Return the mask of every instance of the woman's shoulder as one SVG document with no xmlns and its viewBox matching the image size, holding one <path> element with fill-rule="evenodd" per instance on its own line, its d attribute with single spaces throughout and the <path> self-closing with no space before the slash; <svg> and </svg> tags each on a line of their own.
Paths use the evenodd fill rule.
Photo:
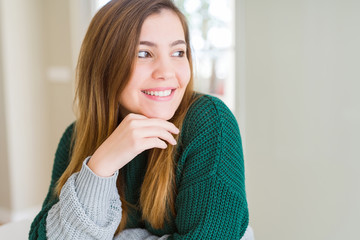
<svg viewBox="0 0 360 240">
<path fill-rule="evenodd" d="M 194 140 L 195 138 L 199 138 L 211 135 L 216 136 L 222 135 L 223 130 L 227 131 L 227 129 L 234 133 L 239 131 L 238 128 L 238 124 L 235 117 L 231 111 L 222 100 L 214 96 L 203 94 L 197 94 L 195 99 L 191 106 L 190 106 L 183 122 L 182 131 L 182 140 L 186 142 Z"/>
<path fill-rule="evenodd" d="M 237 122 L 232 112 L 222 100 L 217 97 L 211 95 L 203 94 L 196 94 L 195 99 L 191 106 L 190 106 L 188 111 L 184 120 L 184 125 L 190 125 L 194 126 L 194 124 L 204 124 L 207 122 L 217 123 L 216 125 L 225 122 L 223 121 L 230 122 L 234 122 L 237 126 Z"/>
<path fill-rule="evenodd" d="M 200 109 L 204 107 L 209 107 L 210 105 L 216 108 L 220 107 L 221 108 L 226 107 L 226 105 L 222 100 L 217 97 L 212 95 L 199 93 L 195 93 L 193 102 L 189 109 L 189 111 L 192 110 Z"/>
<path fill-rule="evenodd" d="M 71 124 L 67 126 L 64 132 L 62 137 L 72 137 L 74 130 L 75 126 L 75 122 L 72 122 Z"/>
<path fill-rule="evenodd" d="M 61 147 L 63 145 L 68 145 L 70 146 L 72 139 L 74 131 L 75 126 L 75 122 L 72 123 L 66 127 L 66 128 L 61 138 L 59 143 L 59 147 Z"/>
<path fill-rule="evenodd" d="M 241 139 L 239 128 L 236 120 L 230 109 L 226 105 L 223 101 L 216 97 L 209 95 L 198 95 L 196 99 L 189 109 L 183 124 L 179 141 L 179 147 L 177 171 L 179 177 L 178 181 L 182 183 L 184 188 L 216 175 L 220 179 L 222 179 L 238 191 L 240 190 L 234 186 L 241 183 L 241 174 L 243 171 L 243 157 Z M 234 176 L 234 180 L 229 180 L 228 176 Z"/>
<path fill-rule="evenodd" d="M 66 128 L 59 142 L 56 152 L 56 159 L 66 159 L 67 162 L 71 154 L 71 149 L 73 142 L 73 137 L 75 125 L 75 122 L 73 122 Z"/>
</svg>

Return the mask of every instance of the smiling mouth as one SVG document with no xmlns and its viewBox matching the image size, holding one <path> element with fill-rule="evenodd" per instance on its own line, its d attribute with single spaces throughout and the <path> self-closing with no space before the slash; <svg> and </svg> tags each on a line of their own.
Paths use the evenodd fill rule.
<svg viewBox="0 0 360 240">
<path fill-rule="evenodd" d="M 142 92 L 147 95 L 151 96 L 162 97 L 167 97 L 171 95 L 174 90 L 175 89 L 170 89 L 166 90 L 160 91 L 147 90 L 143 90 Z"/>
</svg>

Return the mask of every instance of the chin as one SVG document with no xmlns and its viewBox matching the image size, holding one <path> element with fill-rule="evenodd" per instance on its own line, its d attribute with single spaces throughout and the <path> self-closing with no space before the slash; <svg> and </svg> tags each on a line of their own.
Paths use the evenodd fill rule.
<svg viewBox="0 0 360 240">
<path fill-rule="evenodd" d="M 157 118 L 162 119 L 167 121 L 171 119 L 173 117 L 175 112 L 171 111 L 171 112 L 169 111 L 165 112 L 161 111 L 163 112 L 153 113 L 155 112 L 149 113 L 143 113 L 143 115 L 149 118 Z"/>
</svg>

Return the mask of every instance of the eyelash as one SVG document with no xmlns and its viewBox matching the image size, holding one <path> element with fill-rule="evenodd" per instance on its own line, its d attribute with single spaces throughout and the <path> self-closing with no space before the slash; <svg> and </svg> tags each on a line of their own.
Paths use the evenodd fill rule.
<svg viewBox="0 0 360 240">
<path fill-rule="evenodd" d="M 152 57 L 152 54 L 150 52 L 143 50 L 141 51 L 139 51 L 138 54 L 138 58 L 147 58 Z M 170 56 L 177 57 L 181 58 L 185 56 L 185 51 L 180 50 L 175 52 Z"/>
</svg>

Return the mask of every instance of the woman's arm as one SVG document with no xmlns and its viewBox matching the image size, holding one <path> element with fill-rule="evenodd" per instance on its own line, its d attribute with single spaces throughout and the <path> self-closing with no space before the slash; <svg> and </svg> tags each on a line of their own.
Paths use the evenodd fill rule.
<svg viewBox="0 0 360 240">
<path fill-rule="evenodd" d="M 129 114 L 122 122 L 114 132 L 101 146 L 95 153 L 93 157 L 94 161 L 89 162 L 89 168 L 99 176 L 110 176 L 129 161 L 135 156 L 146 149 L 155 147 L 164 148 L 168 147 L 165 141 L 174 144 L 176 143 L 171 133 L 175 134 L 179 131 L 172 123 L 159 119 L 148 119 L 144 116 L 133 114 Z M 69 164 L 71 154 L 70 150 L 74 124 L 67 128 L 60 141 L 55 157 L 51 182 L 47 196 L 43 204 L 41 212 L 37 215 L 32 224 L 29 235 L 29 239 L 46 239 L 47 231 L 47 220 L 49 211 L 59 200 L 54 191 L 57 182 Z"/>
<path fill-rule="evenodd" d="M 92 201 L 97 203 L 95 205 L 89 203 L 89 198 L 91 192 L 93 194 L 96 189 L 92 191 L 86 188 L 91 186 L 87 183 L 93 177 L 89 169 L 83 168 L 82 174 L 76 174 L 67 182 L 67 186 L 62 190 L 62 194 L 60 202 L 54 191 L 56 183 L 67 167 L 70 161 L 72 136 L 73 132 L 74 124 L 72 124 L 65 131 L 59 143 L 55 156 L 51 181 L 48 193 L 45 199 L 41 210 L 32 223 L 28 238 L 32 240 L 39 239 L 49 239 L 47 237 L 62 229 L 56 224 L 63 224 L 64 220 L 57 222 L 56 217 L 56 210 L 63 213 L 62 217 L 72 214 L 78 213 L 81 209 L 89 215 L 90 219 L 95 219 L 96 208 L 99 208 L 105 198 L 100 201 Z M 100 224 L 107 218 L 103 215 L 97 215 L 98 219 L 94 221 L 94 224 Z M 77 203 L 81 203 L 81 206 L 74 211 L 70 210 L 69 206 Z M 104 187 L 99 182 L 96 184 L 92 183 L 92 186 L 97 186 L 104 192 Z M 119 213 L 113 218 L 121 218 L 121 210 L 119 205 Z M 78 201 L 73 201 L 69 204 L 65 203 L 71 199 Z M 108 195 L 101 194 L 103 197 L 112 195 L 106 194 Z M 114 175 L 112 182 L 115 182 L 114 178 L 116 178 Z M 111 232 L 113 237 L 115 230 Z M 109 213 L 114 209 L 106 211 Z M 62 209 L 58 206 L 63 205 Z M 68 227 L 72 227 L 71 225 L 67 225 Z M 84 191 L 80 189 L 87 189 Z M 115 187 L 116 195 L 117 191 Z"/>
<path fill-rule="evenodd" d="M 135 228 L 133 229 L 126 229 L 121 232 L 116 236 L 115 236 L 114 240 L 166 240 L 171 235 L 165 235 L 160 237 L 152 234 L 148 230 L 139 228 Z"/>
<path fill-rule="evenodd" d="M 165 235 L 161 237 L 155 236 L 157 235 L 152 235 L 150 232 L 145 229 L 142 229 L 138 228 L 136 229 L 127 229 L 123 231 L 113 239 L 116 240 L 162 240 L 169 239 L 167 238 L 171 235 Z M 252 228 L 248 226 L 244 234 L 240 240 L 254 240 L 254 234 Z"/>
<path fill-rule="evenodd" d="M 86 165 L 88 158 L 84 162 L 81 171 L 73 174 L 62 188 L 59 202 L 52 207 L 48 214 L 46 226 L 47 234 L 48 239 L 112 239 L 121 219 L 121 202 L 116 187 L 117 171 L 113 176 L 105 178 L 99 177 L 92 172 Z"/>
<path fill-rule="evenodd" d="M 177 170 L 177 177 L 178 194 L 176 200 L 176 207 L 177 215 L 175 221 L 177 233 L 173 234 L 169 239 L 240 239 L 244 234 L 248 226 L 249 220 L 248 208 L 245 189 L 245 176 L 242 144 L 237 121 L 229 109 L 219 99 L 208 96 L 203 96 L 191 107 L 182 130 L 180 153 Z"/>
</svg>

